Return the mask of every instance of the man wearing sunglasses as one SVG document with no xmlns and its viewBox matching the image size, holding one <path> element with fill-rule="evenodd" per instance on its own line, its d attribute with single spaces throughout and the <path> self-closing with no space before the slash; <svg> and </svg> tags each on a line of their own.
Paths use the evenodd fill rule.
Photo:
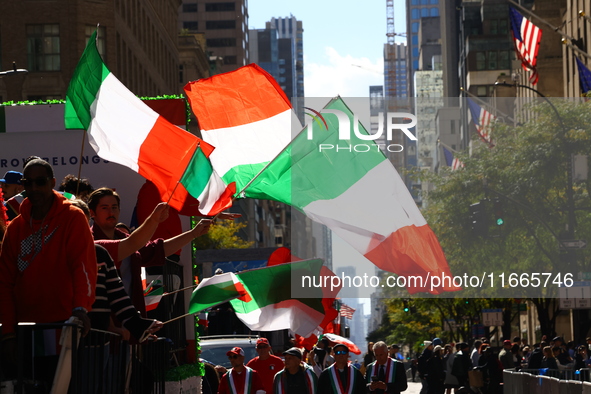
<svg viewBox="0 0 591 394">
<path fill-rule="evenodd" d="M 20 215 L 12 221 L 6 232 L 0 258 L 0 321 L 2 325 L 2 343 L 14 339 L 17 322 L 53 323 L 67 320 L 71 316 L 76 316 L 84 323 L 84 336 L 90 328 L 90 321 L 87 314 L 94 302 L 98 268 L 93 240 L 86 218 L 81 210 L 73 206 L 60 194 L 53 190 L 56 182 L 52 167 L 45 160 L 35 159 L 25 165 L 22 181 L 27 197 L 21 204 Z M 3 352 L 9 351 L 11 346 L 3 346 Z M 2 360 L 8 362 L 10 358 L 3 354 Z"/>
<path fill-rule="evenodd" d="M 373 344 L 373 352 L 377 361 L 370 364 L 366 371 L 366 379 L 368 388 L 370 393 L 381 394 L 398 394 L 407 389 L 406 373 L 404 368 L 404 364 L 388 355 L 388 348 L 386 342 L 380 341 Z"/>
<path fill-rule="evenodd" d="M 271 354 L 271 349 L 269 341 L 265 338 L 259 338 L 256 342 L 256 349 L 258 356 L 248 362 L 246 365 L 254 370 L 259 374 L 266 392 L 268 393 L 272 393 L 274 375 L 284 368 L 284 364 L 281 358 Z"/>
<path fill-rule="evenodd" d="M 244 357 L 245 355 L 243 349 L 239 347 L 235 347 L 226 353 L 230 361 L 232 368 L 222 376 L 218 389 L 218 394 L 259 394 L 266 393 L 259 375 L 256 371 L 244 365 Z"/>
<path fill-rule="evenodd" d="M 366 394 L 366 389 L 365 380 L 361 372 L 354 367 L 348 362 L 349 354 L 349 350 L 347 346 L 343 344 L 337 344 L 333 347 L 334 353 L 335 363 L 323 371 L 320 375 L 318 382 L 318 393 L 327 394 Z"/>
</svg>

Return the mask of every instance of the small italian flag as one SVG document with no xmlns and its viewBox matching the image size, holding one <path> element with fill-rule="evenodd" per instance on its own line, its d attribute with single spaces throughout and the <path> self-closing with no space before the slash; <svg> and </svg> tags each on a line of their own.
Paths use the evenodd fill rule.
<svg viewBox="0 0 591 394">
<path fill-rule="evenodd" d="M 89 141 L 99 157 L 125 166 L 135 171 L 156 185 L 163 201 L 169 201 L 170 206 L 182 213 L 191 208 L 196 209 L 197 202 L 193 198 L 203 198 L 199 202 L 199 211 L 202 215 L 211 216 L 231 206 L 231 196 L 235 192 L 233 184 L 224 185 L 214 171 L 189 172 L 195 176 L 199 175 L 203 178 L 186 177 L 180 182 L 196 151 L 207 160 L 214 147 L 188 132 L 170 123 L 144 103 L 130 91 L 107 69 L 96 47 L 96 30 L 91 37 L 71 80 L 66 96 L 64 119 L 66 129 L 83 129 L 88 131 Z M 193 207 L 186 206 L 191 203 Z"/>
<path fill-rule="evenodd" d="M 144 291 L 144 298 L 146 307 L 146 311 L 150 311 L 157 308 L 164 294 L 164 286 L 162 282 L 162 276 L 158 276 L 158 278 L 154 279 L 147 287 Z"/>
<path fill-rule="evenodd" d="M 243 297 L 247 294 L 242 284 L 234 273 L 225 273 L 204 279 L 193 292 L 190 300 L 189 313 L 196 313 L 238 297 Z"/>
</svg>

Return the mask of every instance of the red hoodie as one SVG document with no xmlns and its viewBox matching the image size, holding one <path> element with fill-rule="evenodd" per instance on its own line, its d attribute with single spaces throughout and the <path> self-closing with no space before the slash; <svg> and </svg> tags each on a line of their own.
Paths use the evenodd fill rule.
<svg viewBox="0 0 591 394">
<path fill-rule="evenodd" d="M 27 198 L 22 203 L 19 216 L 10 223 L 5 236 L 0 255 L 0 320 L 3 334 L 13 333 L 18 322 L 28 322 L 47 323 L 67 320 L 71 316 L 73 308 L 83 307 L 89 310 L 94 302 L 98 268 L 93 240 L 87 220 L 82 211 L 72 205 L 60 194 L 54 191 L 54 203 L 45 218 L 39 221 L 31 220 L 31 203 Z"/>
</svg>

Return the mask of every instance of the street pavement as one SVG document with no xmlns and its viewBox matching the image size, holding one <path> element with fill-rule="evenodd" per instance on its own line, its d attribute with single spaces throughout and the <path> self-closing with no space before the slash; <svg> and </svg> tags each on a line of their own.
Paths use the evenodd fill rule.
<svg viewBox="0 0 591 394">
<path fill-rule="evenodd" d="M 419 394 L 421 389 L 421 383 L 417 382 L 413 382 L 409 381 L 407 390 L 402 393 L 407 394 Z"/>
</svg>

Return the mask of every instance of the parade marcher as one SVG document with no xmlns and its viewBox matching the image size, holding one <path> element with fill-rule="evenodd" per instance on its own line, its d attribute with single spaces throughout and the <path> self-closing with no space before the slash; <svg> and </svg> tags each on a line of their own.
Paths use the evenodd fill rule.
<svg viewBox="0 0 591 394">
<path fill-rule="evenodd" d="M 218 394 L 255 394 L 259 390 L 264 390 L 259 374 L 252 369 L 244 365 L 244 352 L 242 348 L 238 347 L 235 347 L 226 353 L 231 363 L 232 368 L 222 376 L 218 389 Z"/>
<path fill-rule="evenodd" d="M 349 351 L 348 347 L 343 344 L 337 344 L 333 347 L 335 360 L 334 364 L 324 370 L 321 374 L 318 381 L 318 393 L 327 394 L 366 394 L 366 387 L 364 378 L 360 371 L 348 363 Z"/>
<path fill-rule="evenodd" d="M 313 356 L 310 364 L 318 376 L 327 368 L 334 363 L 335 359 L 330 355 L 331 349 L 329 345 L 330 344 L 327 338 L 321 338 L 318 342 L 316 346 L 312 349 Z"/>
<path fill-rule="evenodd" d="M 377 394 L 397 394 L 407 389 L 407 383 L 406 374 L 403 363 L 389 356 L 387 346 L 385 342 L 379 341 L 373 345 L 373 354 L 375 355 L 376 361 L 370 364 L 367 368 L 365 377 L 369 392 Z"/>
<path fill-rule="evenodd" d="M 480 348 L 483 342 L 479 340 L 475 340 L 477 341 L 474 341 L 473 348 L 471 352 L 470 357 L 473 366 L 479 365 L 478 364 L 478 360 L 481 354 L 480 352 Z"/>
<path fill-rule="evenodd" d="M 282 394 L 315 394 L 317 391 L 318 378 L 310 366 L 302 362 L 302 352 L 299 348 L 293 347 L 283 353 L 285 360 L 285 367 L 274 376 L 273 387 L 273 391 L 267 391 L 267 393 Z"/>
<path fill-rule="evenodd" d="M 266 392 L 271 394 L 273 386 L 273 380 L 275 375 L 284 368 L 284 363 L 281 358 L 271 354 L 271 347 L 267 338 L 258 338 L 255 345 L 258 356 L 249 361 L 246 365 L 256 371 L 257 371 L 261 379 Z"/>
</svg>

